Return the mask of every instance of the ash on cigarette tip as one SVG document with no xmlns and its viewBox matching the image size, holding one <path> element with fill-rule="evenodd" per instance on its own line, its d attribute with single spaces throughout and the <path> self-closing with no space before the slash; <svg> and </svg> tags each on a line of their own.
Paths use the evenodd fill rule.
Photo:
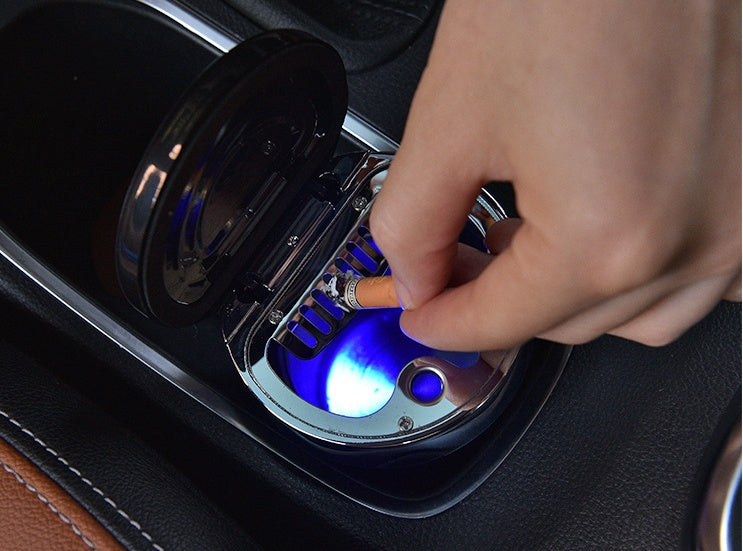
<svg viewBox="0 0 743 551">
<path fill-rule="evenodd" d="M 349 308 L 344 299 L 344 290 L 347 282 L 351 279 L 355 277 L 353 271 L 349 270 L 345 273 L 336 273 L 327 282 L 323 284 L 322 290 L 325 295 L 332 300 L 334 304 L 349 313 Z"/>
</svg>

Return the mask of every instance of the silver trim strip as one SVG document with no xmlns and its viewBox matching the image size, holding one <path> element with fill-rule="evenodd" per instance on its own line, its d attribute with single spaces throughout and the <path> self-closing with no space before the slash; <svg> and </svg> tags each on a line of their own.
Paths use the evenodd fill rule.
<svg viewBox="0 0 743 551">
<path fill-rule="evenodd" d="M 393 153 L 399 148 L 399 144 L 387 136 L 354 113 L 348 110 L 342 128 L 345 133 L 375 152 Z"/>
<path fill-rule="evenodd" d="M 166 0 L 134 0 L 140 3 L 150 7 L 164 15 L 222 52 L 226 52 L 233 48 L 238 42 L 238 40 L 229 36 L 221 31 L 213 27 L 205 21 L 186 9 L 171 2 Z"/>
<path fill-rule="evenodd" d="M 140 3 L 148 6 L 159 12 L 222 52 L 227 52 L 239 43 L 236 39 L 211 26 L 201 18 L 181 7 L 166 0 L 135 0 Z M 342 128 L 345 133 L 361 144 L 376 152 L 393 152 L 398 149 L 399 144 L 387 136 L 356 114 L 348 110 Z"/>
<path fill-rule="evenodd" d="M 166 357 L 158 352 L 150 345 L 126 329 L 103 310 L 81 294 L 15 241 L 5 229 L 0 226 L 0 254 L 14 265 L 34 282 L 109 339 L 197 401 L 244 432 L 259 440 L 241 419 L 241 413 L 226 400 L 209 387 L 193 377 Z"/>
<path fill-rule="evenodd" d="M 741 479 L 741 424 L 740 419 L 733 429 L 715 465 L 708 484 L 698 528 L 699 545 L 702 551 L 731 551 L 731 541 L 733 503 L 736 490 L 740 491 Z"/>
</svg>

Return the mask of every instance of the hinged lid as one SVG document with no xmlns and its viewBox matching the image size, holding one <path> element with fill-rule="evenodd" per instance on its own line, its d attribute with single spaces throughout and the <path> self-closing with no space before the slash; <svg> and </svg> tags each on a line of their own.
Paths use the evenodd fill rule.
<svg viewBox="0 0 743 551">
<path fill-rule="evenodd" d="M 239 45 L 212 64 L 190 88 L 157 131 L 137 169 L 122 208 L 117 237 L 117 263 L 119 279 L 125 295 L 137 309 L 170 325 L 186 325 L 199 319 L 219 301 L 243 265 L 255 254 L 262 242 L 277 233 L 282 207 L 296 200 L 303 187 L 331 156 L 341 130 L 347 104 L 347 88 L 342 60 L 330 46 L 298 31 L 277 31 L 260 35 Z"/>
</svg>

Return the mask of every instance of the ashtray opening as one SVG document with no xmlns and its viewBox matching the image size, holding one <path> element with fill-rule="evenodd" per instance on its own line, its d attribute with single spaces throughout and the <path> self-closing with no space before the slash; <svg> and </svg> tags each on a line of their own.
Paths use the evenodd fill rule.
<svg viewBox="0 0 743 551">
<path fill-rule="evenodd" d="M 404 367 L 414 359 L 429 356 L 439 357 L 461 368 L 469 368 L 477 362 L 479 354 L 475 352 L 445 352 L 432 349 L 409 338 L 401 330 L 398 324 L 402 309 L 382 309 L 376 310 L 357 311 L 350 323 L 313 359 L 300 359 L 273 340 L 268 347 L 269 362 L 280 370 L 279 374 L 287 385 L 291 386 L 296 394 L 309 403 L 328 412 L 349 417 L 364 417 L 379 411 L 390 399 L 397 383 L 398 376 Z"/>
</svg>

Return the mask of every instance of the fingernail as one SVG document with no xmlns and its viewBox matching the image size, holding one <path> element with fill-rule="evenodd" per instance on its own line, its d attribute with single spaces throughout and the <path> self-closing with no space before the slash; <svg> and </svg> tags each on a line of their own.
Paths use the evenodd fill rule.
<svg viewBox="0 0 743 551">
<path fill-rule="evenodd" d="M 401 307 L 405 310 L 412 310 L 415 306 L 413 302 L 411 293 L 405 285 L 399 279 L 395 278 L 395 288 Z"/>
<path fill-rule="evenodd" d="M 409 338 L 417 342 L 420 342 L 420 340 L 410 333 L 408 329 L 408 322 L 407 324 L 408 315 L 403 312 L 400 318 L 400 328 L 403 333 Z"/>
</svg>

